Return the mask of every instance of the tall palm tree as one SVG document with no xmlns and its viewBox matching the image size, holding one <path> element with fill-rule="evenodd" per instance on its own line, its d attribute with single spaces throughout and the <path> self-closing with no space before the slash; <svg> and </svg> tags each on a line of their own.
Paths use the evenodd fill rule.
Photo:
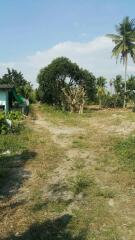
<svg viewBox="0 0 135 240">
<path fill-rule="evenodd" d="M 130 20 L 129 17 L 125 17 L 122 22 L 118 25 L 116 27 L 116 33 L 118 34 L 107 34 L 108 38 L 109 36 L 115 44 L 115 46 L 112 51 L 112 55 L 116 57 L 116 59 L 117 61 L 120 56 L 120 62 L 123 62 L 123 64 L 125 68 L 125 76 L 124 97 L 124 101 L 123 106 L 125 109 L 126 103 L 126 87 L 127 75 L 127 71 L 128 57 L 130 56 L 135 63 L 135 19 Z"/>
</svg>

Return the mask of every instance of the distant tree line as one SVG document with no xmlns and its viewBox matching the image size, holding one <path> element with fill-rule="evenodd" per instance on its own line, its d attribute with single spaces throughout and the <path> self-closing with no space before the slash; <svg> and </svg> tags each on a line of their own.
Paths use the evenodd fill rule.
<svg viewBox="0 0 135 240">
<path fill-rule="evenodd" d="M 126 82 L 126 93 L 125 91 L 125 84 L 124 80 L 121 75 L 117 75 L 114 79 L 110 81 L 102 76 L 96 78 L 92 73 L 87 70 L 80 68 L 76 63 L 72 63 L 68 58 L 63 57 L 59 57 L 54 60 L 46 67 L 41 69 L 38 75 L 37 79 L 39 86 L 36 92 L 37 94 L 37 99 L 44 103 L 45 103 L 69 110 L 77 109 L 79 110 L 83 103 L 84 107 L 84 102 L 89 103 L 99 103 L 100 108 L 105 107 L 122 107 L 125 97 L 125 93 L 126 95 L 126 102 L 131 101 L 135 104 L 135 76 L 130 76 Z M 107 86 L 107 82 L 110 83 L 110 90 Z M 81 104 L 77 107 L 77 102 Z"/>
<path fill-rule="evenodd" d="M 118 75 L 110 81 L 102 76 L 96 78 L 92 73 L 87 70 L 80 68 L 76 63 L 72 63 L 68 58 L 60 57 L 55 59 L 46 67 L 41 69 L 37 77 L 37 79 L 39 86 L 36 90 L 34 90 L 32 84 L 24 78 L 23 74 L 14 69 L 7 69 L 7 73 L 4 74 L 0 79 L 0 84 L 9 84 L 14 85 L 18 94 L 26 98 L 29 98 L 30 102 L 40 101 L 42 103 L 46 103 L 68 111 L 82 113 L 83 111 L 84 105 L 91 104 L 99 104 L 99 107 L 102 108 L 106 107 L 108 108 L 123 107 L 123 103 L 126 95 L 126 104 L 130 101 L 133 105 L 135 111 L 135 76 L 131 75 L 131 76 L 127 78 L 126 85 L 126 93 L 125 90 L 125 82 L 122 76 Z"/>
<path fill-rule="evenodd" d="M 126 93 L 125 90 L 125 82 L 124 78 L 120 75 L 117 75 L 115 78 L 108 82 L 110 84 L 110 88 L 108 92 L 108 90 L 106 87 L 107 81 L 104 78 L 104 86 L 99 88 L 103 89 L 102 90 L 101 101 L 100 100 L 100 97 L 99 100 L 102 103 L 99 105 L 102 107 L 114 108 L 117 107 L 123 107 L 123 105 L 126 95 L 126 105 L 130 102 L 132 106 L 133 104 L 133 109 L 134 111 L 135 101 L 135 76 L 131 75 L 131 76 L 127 78 L 126 85 Z"/>
</svg>

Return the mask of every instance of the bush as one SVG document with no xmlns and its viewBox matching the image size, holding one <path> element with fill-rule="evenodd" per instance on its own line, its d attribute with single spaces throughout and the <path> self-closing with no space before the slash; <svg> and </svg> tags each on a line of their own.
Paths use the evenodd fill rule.
<svg viewBox="0 0 135 240">
<path fill-rule="evenodd" d="M 11 112 L 10 112 L 7 114 L 3 113 L 5 112 L 0 112 L 0 134 L 4 135 L 10 133 L 16 133 L 20 132 L 21 128 L 22 128 L 22 124 L 21 121 L 23 118 L 22 114 L 20 113 L 22 112 L 13 111 Z M 10 127 L 10 125 L 7 121 L 7 119 L 11 120 L 12 124 Z"/>
<path fill-rule="evenodd" d="M 12 111 L 10 112 L 6 115 L 8 119 L 13 120 L 17 120 L 19 121 L 23 120 L 23 116 L 21 112 L 17 111 Z"/>
<path fill-rule="evenodd" d="M 104 99 L 103 106 L 104 107 L 110 108 L 121 107 L 123 106 L 123 97 L 115 95 L 111 96 L 110 95 L 106 95 Z"/>
</svg>

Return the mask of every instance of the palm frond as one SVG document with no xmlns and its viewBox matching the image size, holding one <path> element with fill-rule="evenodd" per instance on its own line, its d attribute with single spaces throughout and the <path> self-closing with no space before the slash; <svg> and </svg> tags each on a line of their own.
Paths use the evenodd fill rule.
<svg viewBox="0 0 135 240">
<path fill-rule="evenodd" d="M 127 57 L 128 53 L 130 55 L 134 62 L 135 60 L 135 19 L 130 20 L 129 17 L 125 17 L 121 23 L 120 24 L 116 26 L 116 30 L 117 34 L 107 34 L 107 37 L 111 38 L 112 40 L 115 44 L 115 46 L 112 51 L 112 56 L 116 56 L 116 62 L 120 56 L 120 63 L 122 60 L 124 64 L 126 63 L 125 61 Z"/>
<path fill-rule="evenodd" d="M 115 46 L 112 51 L 112 55 L 115 56 L 117 57 L 115 58 L 119 57 L 119 56 L 121 53 L 123 49 L 123 45 L 121 41 L 120 43 Z"/>
<path fill-rule="evenodd" d="M 121 36 L 114 34 L 107 34 L 106 36 L 110 38 L 114 41 L 120 41 L 121 40 Z"/>
</svg>

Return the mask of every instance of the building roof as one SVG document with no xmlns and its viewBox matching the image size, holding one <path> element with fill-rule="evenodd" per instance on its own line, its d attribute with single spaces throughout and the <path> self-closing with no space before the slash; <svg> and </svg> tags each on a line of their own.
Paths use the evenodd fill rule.
<svg viewBox="0 0 135 240">
<path fill-rule="evenodd" d="M 9 90 L 14 88 L 14 86 L 9 84 L 0 84 L 0 90 Z"/>
</svg>

